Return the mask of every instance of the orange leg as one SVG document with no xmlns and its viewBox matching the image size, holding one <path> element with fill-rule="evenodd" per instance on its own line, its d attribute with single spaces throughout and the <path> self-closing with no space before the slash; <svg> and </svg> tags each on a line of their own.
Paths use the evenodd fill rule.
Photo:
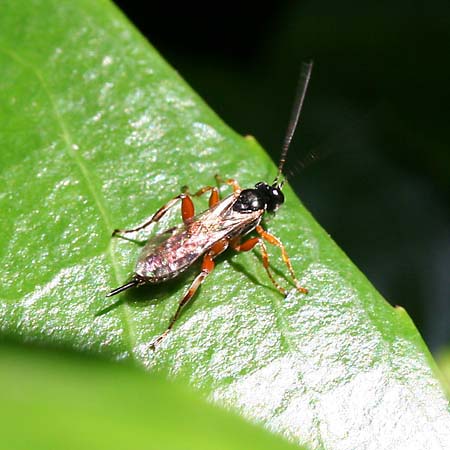
<svg viewBox="0 0 450 450">
<path fill-rule="evenodd" d="M 113 232 L 113 236 L 136 232 L 144 229 L 153 223 L 158 222 L 167 212 L 170 209 L 181 199 L 181 212 L 183 221 L 185 222 L 195 216 L 195 208 L 188 192 L 188 188 L 186 186 L 182 188 L 183 192 L 175 197 L 162 207 L 152 216 L 142 224 L 132 229 L 115 229 Z M 211 191 L 211 195 L 209 199 L 209 206 L 212 207 L 220 201 L 219 190 L 215 187 L 206 186 L 195 193 L 194 196 L 200 196 L 209 191 Z"/>
<path fill-rule="evenodd" d="M 197 197 L 202 195 L 207 192 L 211 191 L 211 194 L 209 200 L 209 206 L 211 207 L 215 205 L 220 201 L 220 197 L 218 187 L 206 186 L 197 191 L 195 194 L 192 195 Z"/>
<path fill-rule="evenodd" d="M 222 184 L 226 184 L 232 186 L 233 190 L 233 192 L 237 192 L 241 191 L 241 187 L 240 186 L 236 180 L 232 179 L 223 180 L 218 174 L 215 175 L 216 181 L 219 185 Z"/>
<path fill-rule="evenodd" d="M 256 244 L 260 243 L 261 251 L 262 255 L 263 265 L 272 283 L 282 295 L 286 295 L 286 290 L 280 286 L 274 278 L 270 270 L 269 259 L 267 249 L 265 243 L 261 239 L 257 237 L 253 237 L 242 243 L 239 242 L 239 238 L 232 241 L 231 246 L 234 250 L 243 252 L 248 251 L 254 248 Z"/>
<path fill-rule="evenodd" d="M 297 279 L 290 260 L 288 255 L 283 244 L 274 236 L 266 231 L 259 225 L 256 228 L 257 233 L 265 240 L 271 244 L 276 246 L 280 248 L 282 253 L 282 258 L 285 263 L 298 290 L 303 293 L 308 293 L 308 290 L 300 285 L 299 281 Z"/>
<path fill-rule="evenodd" d="M 183 193 L 181 198 L 182 202 L 181 207 L 182 218 L 184 222 L 185 222 L 195 216 L 195 208 L 193 203 L 191 199 L 188 195 Z"/>
<path fill-rule="evenodd" d="M 240 242 L 240 238 L 233 239 L 230 244 L 231 248 L 237 251 L 242 252 L 246 252 L 252 250 L 255 246 L 260 240 L 258 237 L 252 237 L 254 238 L 250 238 L 242 243 Z"/>
<path fill-rule="evenodd" d="M 146 228 L 152 224 L 158 222 L 167 212 L 170 209 L 177 203 L 181 200 L 181 209 L 183 221 L 185 221 L 193 217 L 195 213 L 194 205 L 189 195 L 185 193 L 182 193 L 175 197 L 162 207 L 146 221 L 142 224 L 132 229 L 115 229 L 112 236 L 125 234 L 135 232 L 142 230 Z"/>
<path fill-rule="evenodd" d="M 201 272 L 196 277 L 180 302 L 176 311 L 164 333 L 163 333 L 152 342 L 151 347 L 154 350 L 168 334 L 171 330 L 179 317 L 183 309 L 191 300 L 207 276 L 213 271 L 215 266 L 214 257 L 215 257 L 227 248 L 228 242 L 224 240 L 217 243 L 206 253 L 203 259 Z"/>
</svg>

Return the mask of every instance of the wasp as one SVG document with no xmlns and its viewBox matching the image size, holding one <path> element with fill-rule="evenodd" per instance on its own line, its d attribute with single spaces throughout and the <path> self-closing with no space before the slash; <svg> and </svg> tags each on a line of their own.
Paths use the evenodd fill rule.
<svg viewBox="0 0 450 450">
<path fill-rule="evenodd" d="M 150 344 L 153 349 L 165 338 L 172 329 L 183 309 L 192 299 L 200 286 L 215 267 L 215 258 L 229 248 L 239 252 L 247 252 L 259 244 L 261 252 L 263 266 L 272 283 L 281 294 L 286 295 L 286 291 L 275 279 L 270 268 L 266 242 L 279 248 L 284 262 L 298 290 L 302 293 L 308 293 L 307 289 L 301 286 L 295 275 L 290 259 L 281 241 L 261 226 L 261 221 L 265 213 L 273 213 L 285 202 L 282 190 L 284 182 L 283 169 L 287 153 L 299 119 L 312 69 L 312 62 L 303 64 L 290 120 L 283 143 L 277 175 L 272 184 L 260 181 L 252 188 L 242 190 L 237 181 L 233 179 L 223 180 L 216 175 L 217 186 L 224 183 L 232 186 L 233 193 L 221 200 L 219 187 L 207 186 L 190 195 L 187 189 L 163 206 L 144 223 L 132 229 L 116 229 L 112 234 L 122 237 L 126 234 L 140 231 L 159 221 L 176 204 L 181 203 L 182 223 L 150 238 L 143 248 L 136 265 L 134 273 L 129 282 L 109 292 L 106 297 L 111 297 L 128 289 L 146 284 L 154 284 L 161 283 L 176 277 L 201 259 L 201 270 L 181 300 L 175 313 L 164 332 Z M 198 197 L 209 192 L 209 208 L 196 216 L 192 197 Z M 242 238 L 254 230 L 258 236 Z"/>
</svg>

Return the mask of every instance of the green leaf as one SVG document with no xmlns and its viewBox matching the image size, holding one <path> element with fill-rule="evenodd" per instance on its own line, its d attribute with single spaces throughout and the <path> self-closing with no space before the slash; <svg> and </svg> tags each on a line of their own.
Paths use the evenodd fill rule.
<svg viewBox="0 0 450 450">
<path fill-rule="evenodd" d="M 446 391 L 449 396 L 450 392 L 450 348 L 443 347 L 438 353 L 436 357 L 437 359 L 437 363 L 441 371 L 443 378 L 443 384 Z"/>
<path fill-rule="evenodd" d="M 199 450 L 206 449 L 229 450 L 246 448 L 259 449 L 294 449 L 298 447 L 253 426 L 228 413 L 205 403 L 180 384 L 172 383 L 154 374 L 149 376 L 129 367 L 115 365 L 70 355 L 56 355 L 46 352 L 10 346 L 0 346 L 0 385 L 9 387 L 0 393 L 1 404 L 2 448 L 32 450 L 55 448 L 74 449 L 136 449 Z"/>
<path fill-rule="evenodd" d="M 307 212 L 288 186 L 285 190 L 286 204 L 266 226 L 284 242 L 302 284 L 310 289 L 308 296 L 297 293 L 292 287 L 277 249 L 271 249 L 271 264 L 281 284 L 292 288 L 285 299 L 272 287 L 256 254 L 221 255 L 215 270 L 156 353 L 149 345 L 165 328 L 180 299 L 199 268 L 195 266 L 176 281 L 131 291 L 110 307 L 104 293 L 121 284 L 131 275 L 140 248 L 132 243 L 110 237 L 113 228 L 136 225 L 177 194 L 186 183 L 193 190 L 214 182 L 213 174 L 237 178 L 244 187 L 261 180 L 272 181 L 277 169 L 254 140 L 242 138 L 227 128 L 160 57 L 115 8 L 105 1 L 52 2 L 43 0 L 18 4 L 10 0 L 0 5 L 0 133 L 2 193 L 0 199 L 2 233 L 0 239 L 3 284 L 0 303 L 0 328 L 4 334 L 104 354 L 116 359 L 131 359 L 150 370 L 164 370 L 195 387 L 215 402 L 223 404 L 281 434 L 313 448 L 444 448 L 450 441 L 450 407 L 436 375 L 435 364 L 413 324 L 403 309 L 389 306 Z M 153 235 L 170 224 L 173 217 L 152 230 Z M 206 208 L 206 199 L 200 199 L 197 208 Z"/>
</svg>

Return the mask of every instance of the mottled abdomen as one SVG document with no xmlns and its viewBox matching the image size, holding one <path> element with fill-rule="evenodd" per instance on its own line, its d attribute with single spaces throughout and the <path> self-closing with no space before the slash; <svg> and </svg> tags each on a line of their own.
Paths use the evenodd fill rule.
<svg viewBox="0 0 450 450">
<path fill-rule="evenodd" d="M 192 265 L 207 249 L 201 235 L 192 234 L 192 230 L 188 230 L 182 227 L 175 227 L 149 240 L 143 249 L 136 265 L 135 273 L 140 277 L 151 283 L 158 283 L 175 277 Z"/>
</svg>

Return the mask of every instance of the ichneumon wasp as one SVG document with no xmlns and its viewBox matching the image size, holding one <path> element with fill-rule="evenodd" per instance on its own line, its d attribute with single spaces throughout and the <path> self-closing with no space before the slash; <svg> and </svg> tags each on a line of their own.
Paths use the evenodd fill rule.
<svg viewBox="0 0 450 450">
<path fill-rule="evenodd" d="M 273 213 L 284 203 L 284 196 L 282 192 L 284 181 L 283 169 L 289 147 L 299 119 L 312 69 L 312 62 L 303 65 L 289 124 L 283 143 L 277 175 L 272 183 L 258 182 L 253 188 L 242 189 L 234 178 L 224 181 L 233 188 L 233 193 L 221 200 L 218 187 L 205 186 L 192 195 L 185 191 L 175 197 L 162 207 L 148 220 L 136 228 L 125 230 L 114 229 L 113 235 L 122 235 L 143 230 L 152 224 L 157 222 L 173 207 L 181 201 L 181 213 L 183 222 L 178 226 L 169 229 L 149 239 L 139 256 L 134 273 L 130 281 L 108 293 L 106 297 L 111 297 L 128 289 L 146 284 L 157 284 L 176 277 L 201 258 L 201 270 L 179 303 L 178 307 L 167 328 L 152 344 L 153 348 L 163 340 L 173 327 L 183 308 L 193 297 L 199 287 L 215 267 L 214 259 L 229 247 L 236 251 L 245 252 L 251 250 L 258 244 L 261 251 L 263 265 L 272 283 L 285 296 L 286 290 L 277 283 L 270 269 L 266 242 L 280 248 L 283 259 L 297 288 L 302 293 L 307 293 L 307 289 L 301 286 L 296 277 L 288 255 L 282 243 L 259 224 L 266 212 Z M 210 192 L 208 209 L 196 215 L 191 197 L 198 197 Z M 242 241 L 242 237 L 255 230 L 258 235 Z M 217 184 L 224 183 L 216 175 Z"/>
</svg>

